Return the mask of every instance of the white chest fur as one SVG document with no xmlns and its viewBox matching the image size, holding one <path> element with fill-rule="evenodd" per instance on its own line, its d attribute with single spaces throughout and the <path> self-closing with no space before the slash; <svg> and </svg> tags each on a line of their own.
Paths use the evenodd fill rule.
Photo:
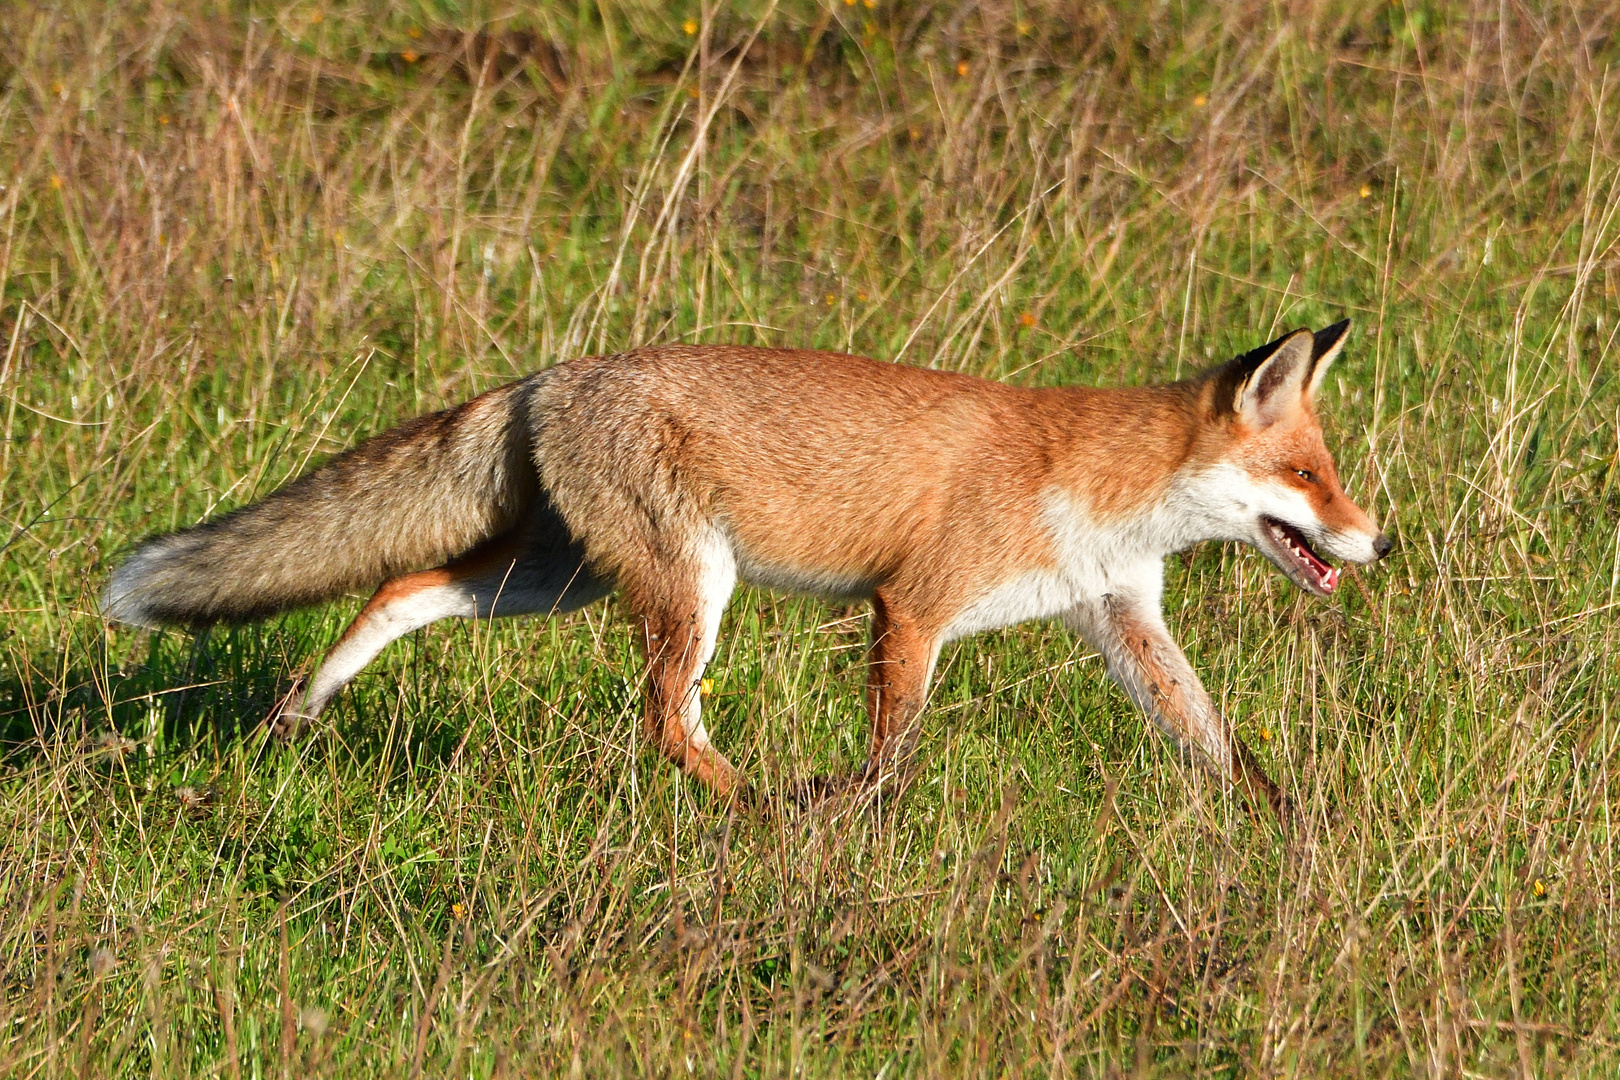
<svg viewBox="0 0 1620 1080">
<path fill-rule="evenodd" d="M 1098 522 L 1082 504 L 1064 492 L 1053 491 L 1043 497 L 1043 514 L 1056 566 L 1032 570 L 998 585 L 957 615 L 945 631 L 948 640 L 1033 619 L 1054 617 L 1112 594 L 1125 594 L 1156 605 L 1162 589 L 1162 566 L 1165 555 L 1180 546 L 1174 529 L 1159 520 L 1163 512 L 1155 507 L 1138 517 Z"/>
</svg>

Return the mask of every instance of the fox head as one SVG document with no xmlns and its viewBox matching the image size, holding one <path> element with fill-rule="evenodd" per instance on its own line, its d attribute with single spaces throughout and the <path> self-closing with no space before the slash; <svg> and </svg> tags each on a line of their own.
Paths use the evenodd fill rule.
<svg viewBox="0 0 1620 1080">
<path fill-rule="evenodd" d="M 1303 590 L 1323 597 L 1335 591 L 1340 573 L 1328 559 L 1368 564 L 1389 553 L 1393 543 L 1343 490 L 1312 405 L 1327 369 L 1343 345 L 1350 324 L 1347 319 L 1316 333 L 1300 329 L 1204 374 L 1200 394 L 1208 422 L 1200 426 L 1206 435 L 1194 453 L 1200 464 L 1191 494 L 1219 538 L 1244 541 L 1260 551 Z"/>
</svg>

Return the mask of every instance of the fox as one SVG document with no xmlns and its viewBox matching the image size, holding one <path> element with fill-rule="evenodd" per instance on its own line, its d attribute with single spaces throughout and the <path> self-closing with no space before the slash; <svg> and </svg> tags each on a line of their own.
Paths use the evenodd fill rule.
<svg viewBox="0 0 1620 1080">
<path fill-rule="evenodd" d="M 846 779 L 867 789 L 908 772 L 940 649 L 958 638 L 1035 619 L 1060 618 L 1100 654 L 1109 676 L 1147 717 L 1222 783 L 1286 824 L 1291 805 L 1211 699 L 1161 614 L 1165 558 L 1202 541 L 1248 543 L 1308 595 L 1332 596 L 1344 564 L 1368 565 L 1390 553 L 1392 542 L 1342 488 L 1314 403 L 1350 328 L 1346 319 L 1321 330 L 1300 329 L 1178 382 L 1122 388 L 1032 387 L 843 354 L 732 345 L 659 345 L 561 363 L 371 438 L 262 499 L 211 521 L 141 542 L 111 574 L 102 601 L 107 618 L 146 627 L 243 623 L 372 588 L 375 593 L 270 725 L 289 739 L 314 722 L 342 688 L 394 640 L 439 620 L 568 613 L 617 593 L 644 662 L 642 725 L 648 739 L 690 778 L 724 799 L 747 795 L 747 783 L 705 731 L 701 688 L 727 605 L 739 583 L 871 605 L 865 698 L 870 731 L 866 764 Z"/>
</svg>

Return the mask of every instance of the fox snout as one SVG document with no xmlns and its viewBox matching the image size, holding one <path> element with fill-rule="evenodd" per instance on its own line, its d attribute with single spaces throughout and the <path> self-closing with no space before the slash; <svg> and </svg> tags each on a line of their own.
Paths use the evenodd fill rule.
<svg viewBox="0 0 1620 1080">
<path fill-rule="evenodd" d="M 1319 517 L 1330 536 L 1324 536 L 1325 545 L 1332 554 L 1348 561 L 1363 565 L 1369 565 L 1385 557 L 1394 548 L 1394 542 L 1369 513 L 1364 510 L 1339 486 L 1336 475 L 1330 474 L 1327 486 L 1331 488 L 1331 496 L 1323 505 L 1316 507 Z"/>
<path fill-rule="evenodd" d="M 1320 516 L 1321 527 L 1320 540 L 1326 553 L 1342 560 L 1361 565 L 1369 565 L 1381 559 L 1393 549 L 1393 542 L 1368 515 L 1346 497 L 1342 497 L 1342 505 L 1334 508 L 1342 511 L 1337 514 Z"/>
</svg>

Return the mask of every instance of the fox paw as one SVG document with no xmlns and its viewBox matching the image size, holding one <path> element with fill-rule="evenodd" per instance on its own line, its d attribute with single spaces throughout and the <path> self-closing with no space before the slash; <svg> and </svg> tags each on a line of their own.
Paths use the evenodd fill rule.
<svg viewBox="0 0 1620 1080">
<path fill-rule="evenodd" d="M 301 703 L 303 696 L 303 679 L 295 679 L 289 689 L 276 704 L 267 718 L 266 722 L 269 733 L 279 739 L 290 740 L 297 737 L 314 718 L 301 713 L 294 702 Z"/>
</svg>

